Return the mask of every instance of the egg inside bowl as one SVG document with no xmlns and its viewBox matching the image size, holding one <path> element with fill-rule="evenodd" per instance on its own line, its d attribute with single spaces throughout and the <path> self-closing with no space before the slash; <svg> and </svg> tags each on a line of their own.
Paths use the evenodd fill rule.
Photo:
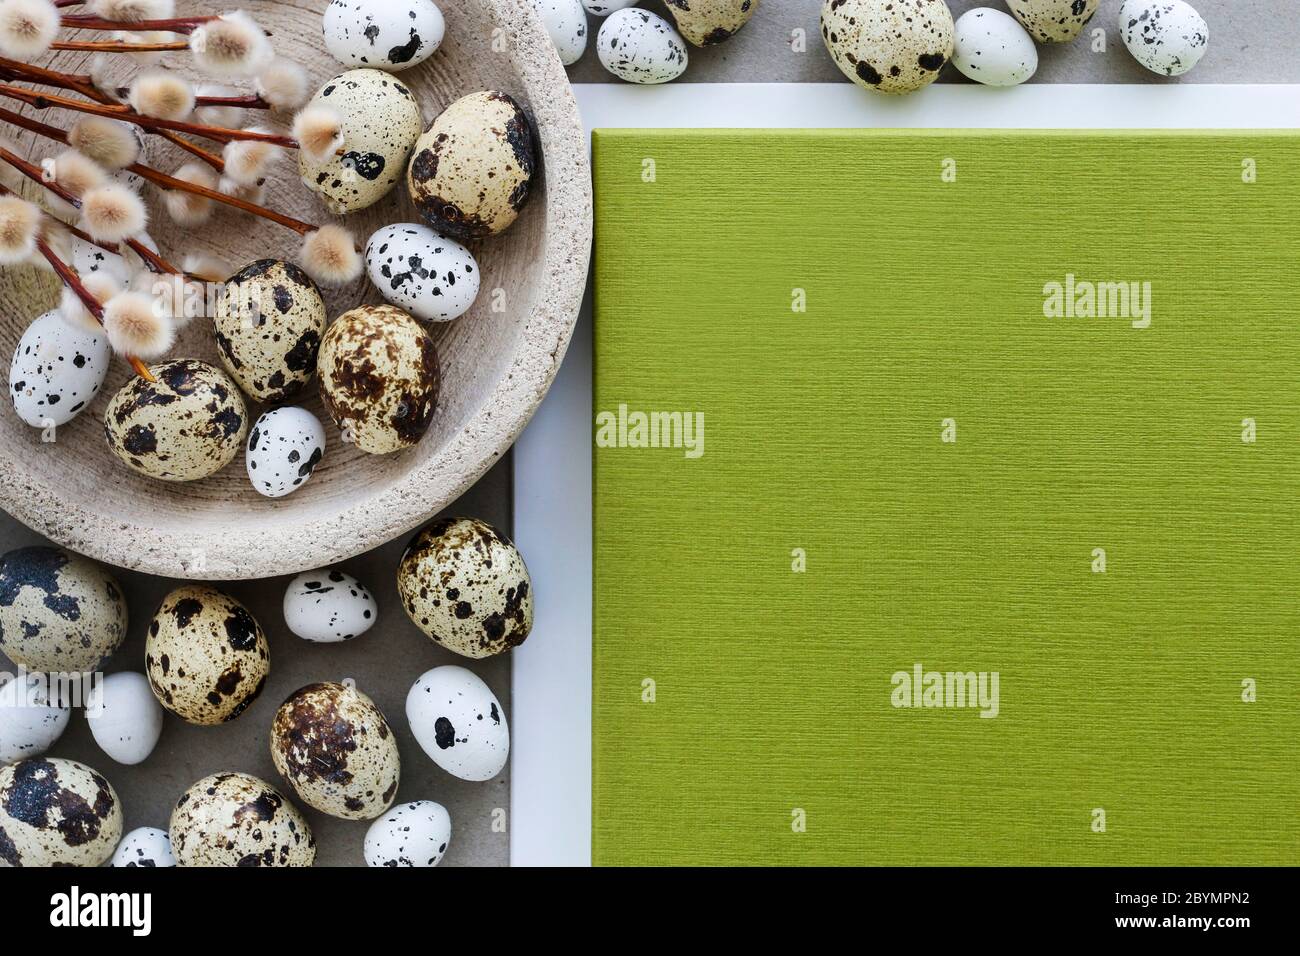
<svg viewBox="0 0 1300 956">
<path fill-rule="evenodd" d="M 440 48 L 425 61 L 394 75 L 416 95 L 425 128 L 444 108 L 465 94 L 487 89 L 505 92 L 523 105 L 535 124 L 542 162 L 527 202 L 508 231 L 468 243 L 481 271 L 481 290 L 473 306 L 456 321 L 429 324 L 437 346 L 441 384 L 433 422 L 415 448 L 374 456 L 345 441 L 324 411 L 315 382 L 295 401 L 326 423 L 327 448 L 312 477 L 292 494 L 275 500 L 258 494 L 247 477 L 242 453 L 215 475 L 193 482 L 164 482 L 133 472 L 111 453 L 104 434 L 104 408 L 133 372 L 116 357 L 99 395 L 75 419 L 54 429 L 34 428 L 21 420 L 8 401 L 0 411 L 0 507 L 66 547 L 112 564 L 175 577 L 230 579 L 278 575 L 336 562 L 407 532 L 454 500 L 505 453 L 548 389 L 569 341 L 584 287 L 591 234 L 590 176 L 584 134 L 564 71 L 528 0 L 439 0 L 446 31 Z M 301 239 L 276 224 L 222 206 L 207 225 L 185 229 L 170 221 L 156 189 L 145 186 L 150 235 L 173 263 L 190 254 L 212 255 L 240 268 L 259 259 L 295 259 Z M 286 155 L 273 167 L 266 184 L 265 205 L 310 223 L 342 222 L 362 243 L 381 226 L 422 221 L 402 182 L 381 200 L 343 217 L 333 217 L 299 179 L 297 158 Z M 282 0 L 241 4 L 271 34 L 277 53 L 306 68 L 312 90 L 350 68 L 328 55 L 321 26 L 327 0 Z M 0 270 L 0 348 L 10 357 L 28 324 L 58 304 L 59 286 L 52 274 L 24 266 Z M 166 359 L 196 358 L 220 368 L 211 319 L 199 317 L 183 328 Z M 384 299 L 364 276 L 338 289 L 322 288 L 328 319 Z M 0 123 L 24 156 L 38 163 L 63 147 Z M 186 158 L 178 148 L 151 135 L 143 162 L 169 173 Z M 62 50 L 37 61 L 66 73 L 89 73 L 90 53 Z M 5 105 L 65 130 L 74 118 L 69 112 Z M 201 83 L 185 53 L 168 53 L 162 64 Z M 108 65 L 125 85 L 138 68 L 119 56 Z M 266 406 L 245 397 L 251 424 Z M 177 14 L 204 12 L 181 2 Z M 275 125 L 286 128 L 290 116 L 278 114 Z"/>
</svg>

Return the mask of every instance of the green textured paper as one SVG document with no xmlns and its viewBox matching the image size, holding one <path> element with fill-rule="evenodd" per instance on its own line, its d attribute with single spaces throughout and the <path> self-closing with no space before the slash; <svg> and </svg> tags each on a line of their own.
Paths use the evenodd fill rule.
<svg viewBox="0 0 1300 956">
<path fill-rule="evenodd" d="M 593 860 L 599 864 L 1296 864 L 1300 848 L 1300 140 L 1294 134 L 599 131 L 593 136 L 596 192 L 595 410 L 704 412 L 704 455 L 690 460 L 676 448 L 596 448 L 594 498 Z M 894 673 L 924 669 L 1000 673 L 999 712 L 892 707 Z M 1078 280 L 1151 282 L 1151 326 L 1136 330 L 1128 318 L 1045 318 L 1044 285 Z M 956 443 L 940 441 L 944 419 L 956 420 Z M 794 549 L 805 549 L 806 571 L 793 572 Z M 1106 550 L 1106 572 L 1094 573 L 1096 548 Z M 791 311 L 799 288 L 807 311 Z"/>
</svg>

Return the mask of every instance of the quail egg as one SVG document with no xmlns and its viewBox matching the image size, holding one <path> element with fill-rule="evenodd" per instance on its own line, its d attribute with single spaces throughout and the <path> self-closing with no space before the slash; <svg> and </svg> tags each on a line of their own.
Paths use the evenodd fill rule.
<svg viewBox="0 0 1300 956">
<path fill-rule="evenodd" d="M 365 254 L 367 270 L 371 281 L 388 302 L 423 320 L 439 322 L 453 320 L 466 312 L 476 299 L 480 284 L 480 273 L 474 256 L 458 242 L 442 237 L 426 226 L 408 223 L 386 226 L 376 231 L 368 241 Z"/>
<path fill-rule="evenodd" d="M 535 7 L 563 65 L 567 66 L 576 62 L 585 50 L 587 42 L 587 26 L 586 15 L 581 0 L 532 0 Z"/>
<path fill-rule="evenodd" d="M 1007 5 L 1016 18 L 1021 22 L 1032 37 L 1040 42 L 1067 42 L 1075 39 L 1097 11 L 1099 0 L 1007 0 Z"/>
<path fill-rule="evenodd" d="M 847 77 L 860 86 L 881 93 L 902 94 L 916 91 L 932 83 L 952 55 L 954 43 L 954 21 L 945 0 L 913 0 L 903 3 L 892 0 L 824 0 L 821 15 L 821 29 L 824 42 L 836 64 Z"/>
<path fill-rule="evenodd" d="M 498 654 L 524 642 L 531 629 L 533 617 L 531 582 L 521 555 L 511 542 L 490 525 L 473 518 L 441 518 L 426 526 L 409 541 L 397 569 L 398 592 L 408 616 L 426 635 L 445 648 L 468 658 L 482 658 Z"/>
<path fill-rule="evenodd" d="M 350 640 L 366 632 L 376 621 L 378 614 L 376 601 L 366 587 L 353 576 L 336 568 L 328 568 L 301 573 L 288 584 L 283 601 L 283 610 L 287 626 L 294 634 L 307 641 L 318 643 L 332 643 Z"/>
<path fill-rule="evenodd" d="M 364 857 L 368 867 L 434 867 L 440 862 L 450 842 L 451 830 L 450 816 L 444 806 L 432 801 L 418 801 L 395 806 L 372 823 L 364 839 Z"/>
<path fill-rule="evenodd" d="M 309 102 L 308 107 L 329 107 L 343 119 L 343 154 L 322 163 L 311 160 L 304 151 L 299 150 L 299 173 L 308 189 L 319 194 L 329 212 L 340 215 L 368 207 L 388 193 L 401 177 L 408 156 L 420 133 L 423 119 L 411 89 L 383 70 L 359 69 L 340 74 L 327 81 Z"/>
<path fill-rule="evenodd" d="M 96 245 L 75 235 L 69 234 L 68 239 L 72 256 L 71 263 L 79 275 L 83 277 L 101 272 L 114 278 L 124 288 L 132 278 L 132 270 L 121 256 L 107 251 Z"/>
<path fill-rule="evenodd" d="M 30 324 L 20 339 L 14 353 L 9 376 L 10 392 L 16 413 L 29 426 L 44 428 L 66 424 L 79 414 L 98 393 L 107 375 L 113 355 L 106 336 L 66 321 L 57 310 L 43 314 Z"/>
<path fill-rule="evenodd" d="M 509 752 L 509 730 L 503 710 L 487 685 L 469 670 L 455 665 L 436 667 L 420 676 L 408 693 L 406 711 L 411 730 L 420 746 L 439 767 L 458 778 L 473 781 L 484 781 L 495 777 L 505 765 Z"/>
<path fill-rule="evenodd" d="M 439 48 L 445 34 L 445 20 L 440 10 L 432 0 L 333 0 L 325 10 L 323 22 L 326 48 L 336 60 L 351 67 L 373 67 L 394 72 L 404 70 L 423 62 Z"/>
<path fill-rule="evenodd" d="M 6 764 L 42 754 L 59 739 L 68 726 L 71 710 L 61 702 L 50 683 L 43 675 L 27 673 L 9 679 L 0 685 L 0 764 Z"/>
<path fill-rule="evenodd" d="M 429 428 L 436 407 L 440 380 L 438 358 L 433 340 L 422 326 L 405 313 L 390 306 L 362 306 L 339 317 L 325 334 L 320 353 L 321 394 L 326 408 L 343 434 L 344 441 L 353 441 L 362 451 L 372 454 L 384 454 L 414 446 Z"/>
<path fill-rule="evenodd" d="M 146 640 L 146 672 L 153 690 L 163 707 L 190 723 L 211 726 L 235 719 L 260 695 L 269 672 L 269 646 L 261 627 L 248 610 L 233 598 L 210 586 L 191 584 L 175 589 L 164 598 L 148 629 Z"/>
<path fill-rule="evenodd" d="M 688 63 L 687 48 L 680 34 L 662 17 L 644 10 L 631 8 L 615 11 L 601 24 L 597 37 L 597 55 L 600 63 L 608 72 L 625 81 L 640 84 L 659 84 L 671 81 L 683 73 Z"/>
<path fill-rule="evenodd" d="M 125 765 L 140 764 L 151 754 L 161 734 L 163 722 L 163 711 L 151 690 L 149 681 L 142 673 L 120 672 L 109 675 L 93 687 L 86 708 L 87 720 L 94 740 L 111 759 Z"/>
<path fill-rule="evenodd" d="M 485 91 L 467 95 L 450 104 L 418 139 L 407 173 L 407 187 L 418 210 L 438 234 L 463 242 L 501 233 L 513 223 L 528 199 L 538 163 L 536 133 L 531 119 L 514 99 L 503 92 Z"/>
<path fill-rule="evenodd" d="M 615 12 L 635 5 L 640 0 L 581 0 L 583 6 L 592 16 L 605 17 Z"/>
<path fill-rule="evenodd" d="M 1179 76 L 1189 71 L 1199 63 L 1208 48 L 1209 26 L 1196 10 L 1183 0 L 1124 0 L 1119 10 L 1119 29 L 1126 47 L 1141 65 L 1152 72 L 1168 76 Z"/>
<path fill-rule="evenodd" d="M 171 817 L 169 835 L 173 852 L 178 866 L 235 867 L 310 867 L 315 860 L 316 846 L 310 827 L 299 811 L 276 789 L 259 778 L 240 772 L 222 772 L 200 779 L 179 798 Z"/>
<path fill-rule="evenodd" d="M 1011 16 L 992 8 L 975 8 L 962 15 L 955 23 L 954 66 L 968 78 L 989 86 L 1010 86 L 1022 83 L 1029 79 L 1037 69 L 1038 56 L 1035 44 L 1023 27 Z"/>
<path fill-rule="evenodd" d="M 346 819 L 371 819 L 381 814 L 391 805 L 399 784 L 400 764 L 396 739 L 381 711 L 368 696 L 351 686 L 338 683 L 316 683 L 305 686 L 289 696 L 276 713 L 270 735 L 271 754 L 276 769 L 306 804 L 331 816 Z"/>
<path fill-rule="evenodd" d="M 719 44 L 728 39 L 746 24 L 757 8 L 759 0 L 665 0 L 668 11 L 682 36 L 693 45 L 701 47 Z"/>
<path fill-rule="evenodd" d="M 95 563 L 64 549 L 44 546 L 18 548 L 0 557 L 0 649 L 17 665 L 34 672 L 79 673 L 97 670 L 121 644 L 126 633 L 128 618 L 126 601 L 116 580 Z"/>
<path fill-rule="evenodd" d="M 246 466 L 250 482 L 259 493 L 270 498 L 284 497 L 300 487 L 310 478 L 323 456 L 326 440 L 324 427 L 312 413 L 301 407 L 289 406 L 270 410 L 262 414 L 250 430 L 246 456 Z"/>
<path fill-rule="evenodd" d="M 110 858 L 122 834 L 123 814 L 116 792 L 103 776 L 83 764 L 67 759 L 34 757 L 0 768 L 0 861 L 14 867 L 99 867 Z"/>
<path fill-rule="evenodd" d="M 263 259 L 246 266 L 224 283 L 216 304 L 215 336 L 221 361 L 233 379 L 252 398 L 275 405 L 302 393 L 316 372 L 318 348 L 327 324 L 324 302 L 314 281 L 299 267 L 283 260 Z"/>
<path fill-rule="evenodd" d="M 151 366 L 154 383 L 136 375 L 113 396 L 105 410 L 105 432 L 111 451 L 134 471 L 155 478 L 168 481 L 190 481 L 208 477 L 223 468 L 241 449 L 248 422 L 244 403 L 235 384 L 221 371 L 199 360 L 184 359 Z"/>
<path fill-rule="evenodd" d="M 142 827 L 132 831 L 122 838 L 110 862 L 110 867 L 133 868 L 159 868 L 174 867 L 176 863 L 167 832 L 161 829 L 152 827 Z"/>
</svg>

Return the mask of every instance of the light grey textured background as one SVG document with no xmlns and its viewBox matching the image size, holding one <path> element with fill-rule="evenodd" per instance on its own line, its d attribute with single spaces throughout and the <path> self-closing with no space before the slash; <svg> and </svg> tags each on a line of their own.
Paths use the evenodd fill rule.
<svg viewBox="0 0 1300 956">
<path fill-rule="evenodd" d="M 1198 66 L 1181 78 L 1161 78 L 1140 67 L 1123 46 L 1116 29 L 1120 0 L 1102 0 L 1098 12 L 1074 43 L 1039 46 L 1040 67 L 1032 82 L 1105 83 L 1279 83 L 1300 82 L 1300 0 L 1190 0 L 1210 26 L 1211 39 L 1206 55 Z M 741 31 L 720 46 L 704 49 L 690 47 L 688 69 L 676 82 L 847 82 L 825 50 L 819 27 L 821 0 L 760 0 L 759 9 Z M 589 17 L 590 41 L 582 58 L 568 70 L 572 82 L 620 82 L 601 67 L 595 53 L 595 39 L 601 20 Z M 955 17 L 976 6 L 1008 10 L 1003 0 L 947 0 Z M 1106 53 L 1091 51 L 1092 30 L 1103 27 L 1107 33 Z M 805 30 L 806 52 L 792 53 L 791 38 L 795 29 Z M 938 82 L 970 82 L 949 65 Z M 646 0 L 640 6 L 664 16 L 663 0 Z"/>
</svg>

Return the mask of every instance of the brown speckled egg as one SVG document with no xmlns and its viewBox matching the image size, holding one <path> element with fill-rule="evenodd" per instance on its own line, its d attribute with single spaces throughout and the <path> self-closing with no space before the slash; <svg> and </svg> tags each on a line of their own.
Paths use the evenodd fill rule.
<svg viewBox="0 0 1300 956">
<path fill-rule="evenodd" d="M 1007 4 L 1013 15 L 1022 23 L 1033 38 L 1040 42 L 1066 42 L 1074 40 L 1096 13 L 1099 0 L 1007 0 Z"/>
<path fill-rule="evenodd" d="M 312 683 L 293 693 L 277 711 L 270 734 L 271 755 L 276 769 L 306 804 L 326 814 L 343 819 L 373 819 L 391 806 L 399 784 L 400 764 L 396 739 L 381 711 L 368 696 L 351 686 L 338 683 Z"/>
<path fill-rule="evenodd" d="M 880 93 L 899 94 L 914 92 L 933 82 L 952 55 L 954 46 L 954 21 L 945 0 L 824 0 L 821 16 L 821 29 L 824 42 L 840 70 L 856 84 Z"/>
<path fill-rule="evenodd" d="M 344 121 L 343 154 L 323 163 L 316 163 L 299 150 L 299 171 L 305 186 L 321 196 L 323 203 L 332 213 L 343 214 L 368 207 L 388 193 L 401 177 L 408 157 L 423 125 L 419 108 L 411 89 L 388 73 L 374 69 L 359 69 L 346 72 L 327 81 L 309 102 L 308 107 L 327 107 L 336 111 Z"/>
<path fill-rule="evenodd" d="M 441 518 L 426 526 L 408 543 L 398 567 L 397 580 L 401 602 L 412 621 L 437 644 L 468 658 L 483 658 L 498 654 L 523 643 L 532 628 L 533 614 L 531 583 L 523 558 L 513 544 L 490 525 L 473 518 Z"/>
<path fill-rule="evenodd" d="M 373 454 L 384 454 L 414 446 L 429 428 L 436 407 L 440 380 L 438 358 L 432 338 L 420 324 L 403 311 L 390 306 L 363 306 L 341 315 L 326 332 L 319 354 L 320 387 L 324 404 L 346 440 L 354 442 L 363 451 Z"/>
<path fill-rule="evenodd" d="M 105 433 L 111 451 L 135 472 L 166 481 L 192 481 L 210 476 L 230 462 L 241 448 L 247 427 L 247 410 L 236 386 L 223 372 L 199 360 L 183 359 L 149 367 L 155 383 L 136 375 L 110 399 L 105 412 Z"/>
<path fill-rule="evenodd" d="M 222 772 L 204 778 L 193 785 L 180 797 L 171 816 L 169 835 L 177 866 L 210 867 L 304 867 L 313 865 L 317 846 L 309 825 L 298 810 L 276 789 L 261 779 L 244 773 Z"/>
<path fill-rule="evenodd" d="M 527 200 L 537 165 L 536 134 L 531 120 L 515 100 L 503 92 L 483 91 L 462 97 L 447 107 L 417 140 L 406 181 L 411 197 L 421 214 L 439 234 L 462 242 L 500 233 L 512 224 Z"/>
<path fill-rule="evenodd" d="M 0 558 L 0 649 L 14 663 L 30 671 L 78 673 L 97 670 L 123 642 L 128 622 L 128 609 L 120 586 L 111 575 L 88 559 L 56 547 L 32 546 L 12 550 Z"/>
<path fill-rule="evenodd" d="M 103 776 L 81 763 L 66 759 L 37 757 L 0 768 L 0 862 L 16 867 L 51 867 L 58 866 L 97 867 L 109 860 L 122 835 L 123 813 L 116 792 Z"/>
<path fill-rule="evenodd" d="M 166 709 L 192 724 L 213 725 L 236 719 L 261 693 L 270 668 L 268 642 L 261 628 L 248 610 L 235 599 L 207 585 L 184 585 L 165 596 L 147 631 L 145 669 L 154 693 Z"/>
<path fill-rule="evenodd" d="M 274 405 L 300 394 L 316 372 L 318 348 L 327 323 L 324 303 L 316 285 L 304 271 L 290 262 L 264 258 L 245 267 L 226 282 L 218 300 L 214 320 L 216 340 L 222 363 L 241 388 L 253 398 Z"/>
<path fill-rule="evenodd" d="M 718 44 L 728 39 L 746 24 L 758 6 L 759 0 L 665 0 L 668 11 L 684 39 L 696 46 L 704 47 Z"/>
</svg>

